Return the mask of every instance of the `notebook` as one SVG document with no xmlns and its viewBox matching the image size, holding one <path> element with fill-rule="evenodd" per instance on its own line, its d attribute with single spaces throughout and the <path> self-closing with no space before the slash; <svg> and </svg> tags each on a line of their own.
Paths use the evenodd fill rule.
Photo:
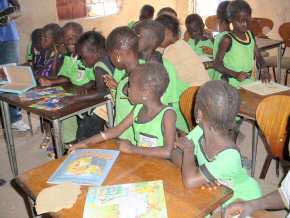
<svg viewBox="0 0 290 218">
<path fill-rule="evenodd" d="M 255 82 L 244 84 L 241 85 L 242 88 L 259 95 L 264 96 L 285 91 L 290 90 L 290 87 L 284 86 L 280 84 L 273 82 L 272 81 L 268 83 L 263 83 L 260 81 L 255 81 Z"/>
<path fill-rule="evenodd" d="M 30 67 L 24 66 L 7 66 L 7 65 L 2 68 L 6 76 L 6 79 L 7 83 L 5 84 L 0 85 L 0 91 L 5 92 L 20 94 L 21 94 L 36 86 L 37 85 L 34 76 Z"/>
<path fill-rule="evenodd" d="M 5 69 L 3 69 L 7 66 L 16 66 L 16 64 L 14 63 L 10 63 L 12 64 L 0 65 L 0 85 L 4 84 L 8 84 L 10 82 L 9 77 L 8 77 Z"/>
</svg>

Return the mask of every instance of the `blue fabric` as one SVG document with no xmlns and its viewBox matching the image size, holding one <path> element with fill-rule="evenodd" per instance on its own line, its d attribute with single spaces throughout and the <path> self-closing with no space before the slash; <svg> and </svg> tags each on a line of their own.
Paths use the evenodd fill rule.
<svg viewBox="0 0 290 218">
<path fill-rule="evenodd" d="M 19 35 L 16 28 L 16 24 L 15 21 L 12 21 L 3 27 L 0 27 L 0 42 L 13 41 L 18 41 L 19 39 Z M 8 0 L 0 0 L 0 11 L 1 11 L 9 7 L 9 5 Z"/>
</svg>

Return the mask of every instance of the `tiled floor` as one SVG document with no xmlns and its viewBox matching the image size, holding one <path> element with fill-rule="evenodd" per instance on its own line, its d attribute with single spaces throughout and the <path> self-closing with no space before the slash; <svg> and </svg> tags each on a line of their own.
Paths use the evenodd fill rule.
<svg viewBox="0 0 290 218">
<path fill-rule="evenodd" d="M 0 218 L 27 218 L 28 216 L 22 199 L 12 187 L 9 183 L 12 178 L 6 151 L 6 145 L 4 141 L 2 132 L 0 132 L 0 178 L 5 178 L 8 182 L 5 186 L 0 187 Z M 39 128 L 39 122 L 38 117 L 34 116 L 32 118 L 33 122 L 34 136 L 32 137 L 29 132 L 25 133 L 14 133 L 14 135 L 19 171 L 21 173 L 32 168 L 48 161 L 48 159 L 44 150 L 39 149 L 39 145 L 42 140 L 42 135 Z M 247 123 L 244 122 L 241 127 L 241 132 L 244 137 L 239 137 L 238 144 L 240 145 L 242 154 L 247 155 L 249 158 L 251 154 L 251 126 Z M 264 193 L 270 192 L 276 188 L 281 178 L 276 177 L 274 169 L 274 161 L 271 165 L 265 181 L 261 182 Z M 260 173 L 263 162 L 266 155 L 265 149 L 260 140 L 259 139 L 256 171 L 256 177 Z M 281 217 L 285 217 L 285 212 L 279 212 L 275 215 Z"/>
</svg>

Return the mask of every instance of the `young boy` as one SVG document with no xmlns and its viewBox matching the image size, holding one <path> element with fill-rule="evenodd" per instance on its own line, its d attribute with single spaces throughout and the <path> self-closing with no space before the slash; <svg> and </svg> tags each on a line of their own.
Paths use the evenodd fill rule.
<svg viewBox="0 0 290 218">
<path fill-rule="evenodd" d="M 155 11 L 153 6 L 149 5 L 145 5 L 141 8 L 139 18 L 139 21 L 133 21 L 129 22 L 128 27 L 131 29 L 133 29 L 138 22 L 146 19 L 153 19 L 154 15 L 154 11 Z"/>
</svg>

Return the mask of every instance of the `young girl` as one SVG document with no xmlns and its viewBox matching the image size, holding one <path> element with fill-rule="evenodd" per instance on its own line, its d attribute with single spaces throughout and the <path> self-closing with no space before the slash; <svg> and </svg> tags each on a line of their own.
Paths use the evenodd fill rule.
<svg viewBox="0 0 290 218">
<path fill-rule="evenodd" d="M 162 57 L 162 54 L 156 51 L 156 50 L 161 44 L 164 38 L 164 26 L 158 22 L 150 20 L 146 20 L 141 22 L 136 25 L 135 30 L 139 38 L 139 56 L 147 62 L 150 61 L 154 61 L 163 64 L 166 69 L 168 73 L 169 79 L 169 84 L 167 89 L 162 97 L 162 102 L 166 105 L 171 105 L 175 110 L 177 114 L 177 128 L 182 131 L 186 133 L 188 132 L 188 128 L 185 120 L 183 116 L 180 111 L 179 104 L 179 97 L 184 90 L 191 86 L 190 85 L 180 80 L 177 75 L 176 71 L 173 65 L 169 61 Z"/>
<path fill-rule="evenodd" d="M 257 64 L 260 69 L 265 66 L 263 58 L 260 53 L 256 45 L 255 39 L 253 33 L 249 31 L 249 24 L 251 17 L 251 9 L 247 2 L 240 0 L 238 1 L 231 1 L 227 7 L 227 12 L 228 18 L 232 25 L 233 29 L 223 36 L 220 42 L 218 51 L 216 55 L 214 67 L 220 74 L 220 78 L 225 80 L 229 82 L 229 84 L 237 88 L 240 88 L 240 85 L 254 81 L 251 77 L 254 64 L 254 59 L 256 59 Z M 261 71 L 261 77 L 263 81 L 270 81 L 270 75 L 268 71 Z"/>
<path fill-rule="evenodd" d="M 119 125 L 91 138 L 73 146 L 70 151 L 80 148 L 89 147 L 104 140 L 111 139 L 117 137 L 129 127 L 133 127 L 134 131 L 135 145 L 127 140 L 120 140 L 119 144 L 119 148 L 122 152 L 153 156 L 161 158 L 170 158 L 176 134 L 175 127 L 176 115 L 173 108 L 166 106 L 161 103 L 161 98 L 167 88 L 169 81 L 168 74 L 162 65 L 157 63 L 148 63 L 139 65 L 132 70 L 129 79 L 129 86 L 128 90 L 130 103 L 137 106 L 134 109 Z"/>
<path fill-rule="evenodd" d="M 31 34 L 30 40 L 31 40 L 29 44 L 27 49 L 26 60 L 29 65 L 32 66 L 32 70 L 35 71 L 37 65 L 38 65 L 40 53 L 43 47 L 43 32 L 42 28 L 38 28 L 34 30 L 33 30 Z"/>
<path fill-rule="evenodd" d="M 188 41 L 187 42 L 196 53 L 197 55 L 201 56 L 205 55 L 211 58 L 212 58 L 213 41 L 205 36 L 204 32 L 205 32 L 204 28 L 204 24 L 202 18 L 197 14 L 191 14 L 189 15 L 188 15 L 185 21 L 187 31 L 190 37 Z"/>
<path fill-rule="evenodd" d="M 145 5 L 141 8 L 139 18 L 139 21 L 133 21 L 129 22 L 128 27 L 132 29 L 133 29 L 138 22 L 146 19 L 153 19 L 154 15 L 154 11 L 155 11 L 153 6 L 149 5 Z"/>
<path fill-rule="evenodd" d="M 190 188 L 200 186 L 209 182 L 217 182 L 225 185 L 229 187 L 233 190 L 233 197 L 226 202 L 226 204 L 238 200 L 249 200 L 257 198 L 261 196 L 261 191 L 257 182 L 251 177 L 247 173 L 246 169 L 242 167 L 240 152 L 235 144 L 234 140 L 231 133 L 236 124 L 235 119 L 238 113 L 240 105 L 240 99 L 238 91 L 229 85 L 224 81 L 210 81 L 200 87 L 196 97 L 194 113 L 197 125 L 186 137 L 180 139 L 176 144 L 182 151 L 182 155 L 177 148 L 172 155 L 172 160 L 182 168 L 182 177 L 185 187 Z"/>
</svg>

